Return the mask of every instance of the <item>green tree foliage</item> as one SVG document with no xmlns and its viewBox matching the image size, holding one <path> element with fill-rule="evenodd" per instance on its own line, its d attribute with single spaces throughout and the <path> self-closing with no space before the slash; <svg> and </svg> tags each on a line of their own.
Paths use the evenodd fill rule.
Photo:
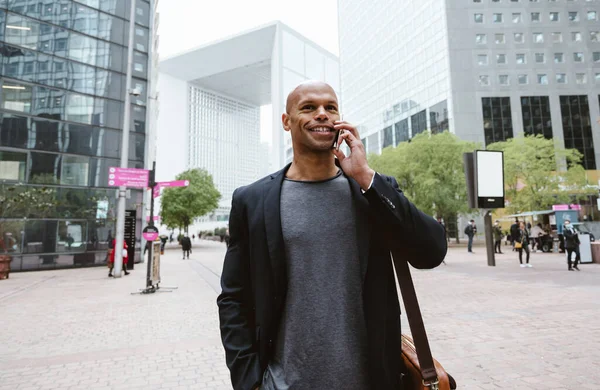
<svg viewBox="0 0 600 390">
<path fill-rule="evenodd" d="M 176 226 L 182 228 L 187 232 L 188 226 L 192 223 L 194 219 L 211 212 L 217 208 L 221 195 L 214 185 L 212 177 L 206 170 L 197 168 L 186 171 L 176 176 L 176 180 L 188 180 L 190 183 L 188 187 L 168 188 L 164 190 L 161 201 L 161 208 L 160 215 L 163 223 L 168 226 Z"/>
<path fill-rule="evenodd" d="M 0 218 L 44 218 L 49 216 L 58 204 L 56 189 L 50 187 L 40 186 L 27 186 L 20 184 L 3 184 L 0 184 Z"/>
<path fill-rule="evenodd" d="M 585 171 L 580 164 L 582 155 L 579 151 L 556 146 L 553 140 L 546 139 L 541 135 L 510 139 L 506 141 L 488 145 L 488 150 L 499 150 L 504 152 L 505 182 L 505 193 L 507 200 L 507 211 L 511 213 L 550 209 L 553 204 L 567 202 L 595 193 L 587 187 Z"/>
<path fill-rule="evenodd" d="M 448 132 L 432 135 L 428 132 L 419 134 L 409 142 L 400 143 L 396 148 L 390 147 L 384 149 L 381 155 L 369 155 L 369 165 L 378 172 L 395 177 L 407 198 L 425 213 L 441 217 L 447 222 L 456 220 L 456 216 L 460 213 L 468 211 L 466 185 L 463 163 L 463 153 L 476 150 L 476 144 L 461 140 L 453 134 Z"/>
</svg>

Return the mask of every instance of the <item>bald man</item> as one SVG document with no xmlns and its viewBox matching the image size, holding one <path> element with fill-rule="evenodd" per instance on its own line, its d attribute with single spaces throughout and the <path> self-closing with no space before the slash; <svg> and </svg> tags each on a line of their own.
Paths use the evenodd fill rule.
<svg viewBox="0 0 600 390">
<path fill-rule="evenodd" d="M 330 86 L 321 82 L 310 81 L 300 85 L 288 95 L 286 110 L 282 115 L 283 128 L 291 134 L 294 155 L 293 162 L 282 170 L 234 192 L 229 224 L 230 240 L 224 263 L 221 280 L 222 292 L 218 298 L 221 334 L 233 386 L 235 390 L 332 389 L 356 390 L 377 389 L 402 389 L 400 314 L 390 253 L 391 248 L 402 250 L 415 268 L 434 268 L 442 262 L 447 251 L 444 228 L 431 217 L 421 212 L 405 198 L 394 179 L 377 173 L 368 166 L 364 147 L 355 126 L 340 119 L 337 96 Z M 334 145 L 337 135 L 337 144 L 345 143 L 351 149 L 348 157 Z"/>
</svg>

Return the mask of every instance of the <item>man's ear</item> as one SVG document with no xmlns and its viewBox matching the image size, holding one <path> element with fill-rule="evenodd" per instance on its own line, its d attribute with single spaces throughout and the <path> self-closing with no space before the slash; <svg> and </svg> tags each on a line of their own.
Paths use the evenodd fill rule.
<svg viewBox="0 0 600 390">
<path fill-rule="evenodd" d="M 287 113 L 283 113 L 282 116 L 282 124 L 285 131 L 290 131 L 291 128 L 289 123 L 290 119 L 290 117 Z"/>
</svg>

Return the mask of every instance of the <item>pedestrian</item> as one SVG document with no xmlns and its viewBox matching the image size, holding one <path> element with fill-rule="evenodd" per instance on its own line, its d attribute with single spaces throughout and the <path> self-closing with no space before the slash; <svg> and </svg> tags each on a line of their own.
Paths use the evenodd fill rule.
<svg viewBox="0 0 600 390">
<path fill-rule="evenodd" d="M 515 248 L 519 254 L 520 267 L 527 267 L 531 268 L 533 266 L 529 262 L 530 258 L 529 239 L 529 232 L 526 227 L 524 222 L 520 222 L 520 225 L 515 237 Z M 523 251 L 527 252 L 526 253 L 526 264 L 523 264 L 522 255 Z"/>
<path fill-rule="evenodd" d="M 567 254 L 568 270 L 571 271 L 575 270 L 580 271 L 578 267 L 580 260 L 580 252 L 579 248 L 580 242 L 578 235 L 574 228 L 569 219 L 564 219 L 564 225 L 563 234 L 565 238 L 565 247 Z M 572 255 L 574 252 L 576 256 L 574 264 L 572 262 Z"/>
<path fill-rule="evenodd" d="M 504 253 L 501 251 L 502 237 L 503 235 L 499 220 L 496 220 L 493 229 L 495 242 L 494 245 L 494 249 L 495 253 L 502 254 Z"/>
<path fill-rule="evenodd" d="M 196 237 L 194 233 L 192 236 L 193 241 L 194 239 L 194 242 Z"/>
<path fill-rule="evenodd" d="M 477 228 L 475 224 L 475 221 L 472 219 L 466 227 L 464 231 L 468 238 L 468 253 L 473 253 L 472 248 L 473 243 L 473 239 L 475 235 L 477 232 Z"/>
<path fill-rule="evenodd" d="M 541 223 L 538 223 L 537 225 L 533 227 L 531 231 L 532 243 L 532 252 L 542 251 L 542 239 L 541 237 L 545 235 L 545 232 L 542 227 Z M 536 248 L 535 250 L 533 249 Z"/>
<path fill-rule="evenodd" d="M 283 128 L 292 135 L 293 161 L 281 170 L 234 192 L 229 222 L 230 237 L 221 278 L 222 291 L 218 298 L 221 335 L 234 390 L 315 389 L 403 389 L 401 382 L 404 369 L 401 362 L 400 313 L 390 252 L 392 248 L 400 250 L 414 267 L 422 269 L 435 268 L 444 260 L 447 249 L 443 228 L 431 217 L 418 210 L 401 192 L 395 179 L 375 172 L 369 167 L 364 146 L 355 126 L 340 120 L 337 97 L 332 87 L 322 82 L 306 81 L 288 95 L 286 111 L 282 116 Z M 336 138 L 339 144 L 346 143 L 351 155 L 332 147 Z"/>
<path fill-rule="evenodd" d="M 225 239 L 226 247 L 229 247 L 230 237 L 229 229 L 228 227 L 225 231 Z"/>
<path fill-rule="evenodd" d="M 116 237 L 112 243 L 112 249 L 109 249 L 110 253 L 108 261 L 109 272 L 108 277 L 114 277 L 113 272 L 115 259 L 116 243 Z M 122 254 L 123 265 L 122 269 L 126 275 L 131 274 L 127 271 L 128 255 L 127 244 L 124 239 L 123 243 Z"/>
<path fill-rule="evenodd" d="M 437 222 L 443 227 L 444 231 L 444 238 L 446 241 L 448 240 L 446 228 L 442 218 L 441 217 L 437 217 Z M 445 266 L 446 264 L 445 260 L 442 260 L 442 262 Z"/>
<path fill-rule="evenodd" d="M 183 252 L 183 259 L 186 259 L 186 255 L 187 255 L 187 259 L 189 259 L 189 254 L 191 253 L 192 245 L 191 241 L 188 235 L 188 233 L 185 233 L 183 237 L 181 239 L 181 245 Z"/>
<path fill-rule="evenodd" d="M 520 224 L 518 218 L 515 218 L 515 223 L 512 224 L 510 228 L 511 241 L 512 251 L 516 251 L 515 245 L 516 239 L 517 236 L 519 232 L 519 228 Z"/>
<path fill-rule="evenodd" d="M 169 242 L 172 243 L 174 241 L 173 234 L 172 232 L 169 237 Z"/>
</svg>

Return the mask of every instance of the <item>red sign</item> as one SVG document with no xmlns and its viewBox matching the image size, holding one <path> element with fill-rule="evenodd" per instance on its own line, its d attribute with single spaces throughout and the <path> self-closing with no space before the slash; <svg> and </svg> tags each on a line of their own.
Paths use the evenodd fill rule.
<svg viewBox="0 0 600 390">
<path fill-rule="evenodd" d="M 155 198 L 160 196 L 161 192 L 161 188 L 168 187 L 185 187 L 189 186 L 189 181 L 187 180 L 176 180 L 178 181 L 162 182 L 158 182 L 154 188 L 153 193 L 153 197 Z"/>
<path fill-rule="evenodd" d="M 121 186 L 139 188 L 144 188 L 148 186 L 149 174 L 149 170 L 131 168 L 127 168 L 109 167 L 108 184 L 110 186 Z"/>
</svg>

